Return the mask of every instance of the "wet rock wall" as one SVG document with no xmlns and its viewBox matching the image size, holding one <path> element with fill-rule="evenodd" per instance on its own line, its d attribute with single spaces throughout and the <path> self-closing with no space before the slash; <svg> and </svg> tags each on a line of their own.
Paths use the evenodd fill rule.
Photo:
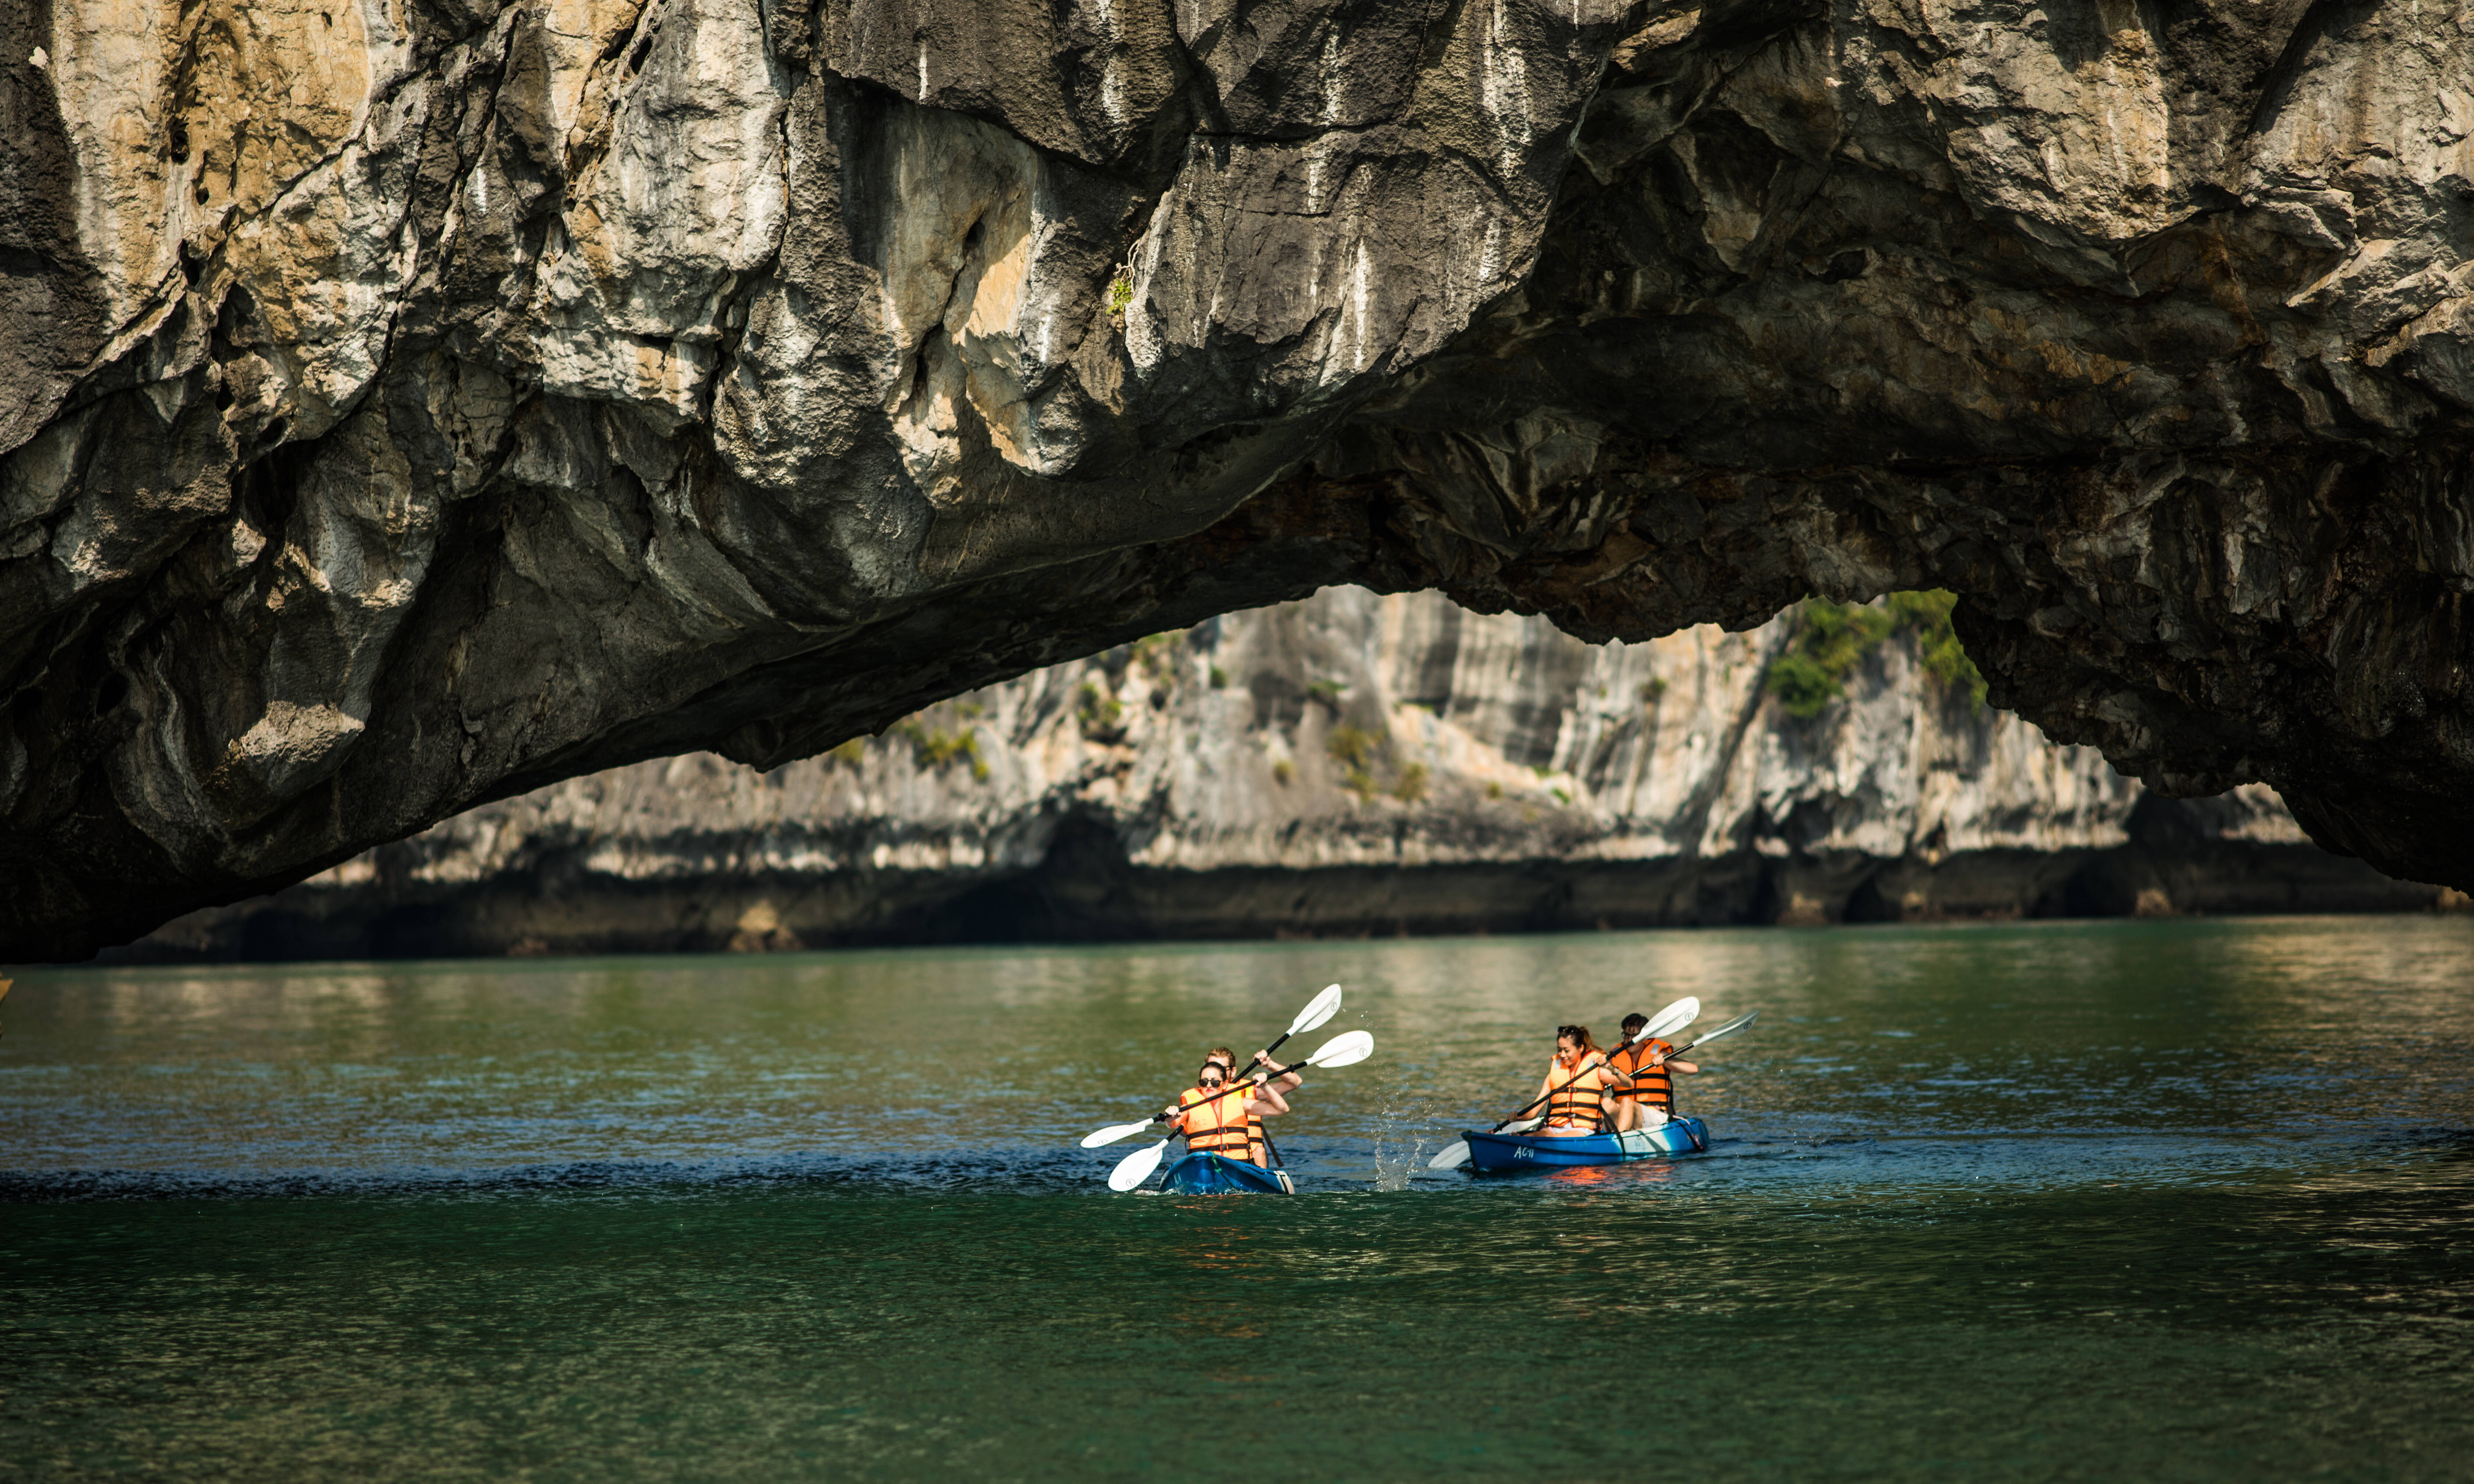
<svg viewBox="0 0 2474 1484">
<path fill-rule="evenodd" d="M 0 19 L 0 959 L 76 958 L 190 910 L 281 888 L 480 804 L 621 765 L 702 751 L 776 768 L 1040 667 L 1342 583 L 1545 617 L 1579 637 L 1644 642 L 1712 622 L 1748 630 L 1802 598 L 1947 587 L 1995 704 L 2179 797 L 2269 783 L 2314 838 L 2403 878 L 2474 888 L 2474 46 L 2460 10 L 2413 5 L 1564 0 L 205 0 L 180 7 L 37 0 Z"/>
</svg>

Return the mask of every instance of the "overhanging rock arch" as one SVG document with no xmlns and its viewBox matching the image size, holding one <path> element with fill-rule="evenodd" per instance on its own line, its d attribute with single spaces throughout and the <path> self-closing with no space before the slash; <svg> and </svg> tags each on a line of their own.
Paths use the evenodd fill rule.
<svg viewBox="0 0 2474 1484">
<path fill-rule="evenodd" d="M 605 0 L 576 8 L 433 1 L 389 12 L 268 16 L 231 0 L 107 26 L 61 0 L 11 61 L 27 149 L 1 167 L 30 232 L 0 336 L 0 954 L 74 958 L 189 908 L 274 887 L 481 801 L 621 761 L 706 745 L 761 765 L 809 754 L 994 678 L 1340 581 L 1543 613 L 1593 639 L 1759 620 L 1798 598 L 1947 586 L 1994 699 L 2171 791 L 2272 781 L 2320 841 L 2413 878 L 2472 886 L 2464 610 L 2474 581 L 2474 369 L 2464 325 L 2474 150 L 2464 41 L 2438 12 L 2199 3 L 2165 16 L 2103 6 L 1936 10 L 1752 4 L 990 4 Z"/>
</svg>

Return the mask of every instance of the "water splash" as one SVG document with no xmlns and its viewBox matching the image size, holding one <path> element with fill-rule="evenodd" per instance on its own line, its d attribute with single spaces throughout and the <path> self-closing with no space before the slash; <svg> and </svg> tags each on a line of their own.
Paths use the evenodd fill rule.
<svg viewBox="0 0 2474 1484">
<path fill-rule="evenodd" d="M 1384 1192 L 1405 1189 L 1429 1154 L 1441 1148 L 1445 1139 L 1440 1129 L 1445 1101 L 1424 1079 L 1413 1076 L 1411 1069 L 1395 1064 L 1377 1089 L 1377 1130 L 1373 1152 L 1376 1189 Z"/>
</svg>

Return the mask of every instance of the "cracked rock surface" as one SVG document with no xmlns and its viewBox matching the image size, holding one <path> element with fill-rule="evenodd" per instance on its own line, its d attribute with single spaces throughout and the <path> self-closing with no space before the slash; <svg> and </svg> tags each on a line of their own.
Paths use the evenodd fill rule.
<svg viewBox="0 0 2474 1484">
<path fill-rule="evenodd" d="M 2474 886 L 2466 606 L 2474 586 L 2474 58 L 2456 10 L 2259 4 L 1620 3 L 1616 0 L 881 0 L 797 6 L 728 0 L 205 0 L 184 9 L 34 0 L 0 16 L 0 957 L 79 957 L 189 909 L 281 886 L 470 806 L 604 767 L 697 749 L 777 766 L 1027 669 L 1340 582 L 1543 615 L 1585 639 L 1644 639 L 1707 620 L 1747 629 L 1797 598 L 1946 586 L 1995 701 L 2170 794 L 2269 782 L 2317 841 L 2410 879 Z"/>
</svg>

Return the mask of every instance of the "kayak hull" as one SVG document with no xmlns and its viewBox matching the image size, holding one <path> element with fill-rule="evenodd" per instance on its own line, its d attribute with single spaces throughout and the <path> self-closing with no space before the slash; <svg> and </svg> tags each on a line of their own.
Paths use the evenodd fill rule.
<svg viewBox="0 0 2474 1484">
<path fill-rule="evenodd" d="M 1193 1195 L 1242 1194 L 1294 1194 L 1294 1188 L 1285 1171 L 1268 1170 L 1248 1161 L 1233 1160 L 1214 1153 L 1197 1152 L 1187 1154 L 1169 1168 L 1161 1188 L 1170 1193 Z"/>
<path fill-rule="evenodd" d="M 1676 1118 L 1657 1129 L 1557 1137 L 1469 1132 L 1463 1135 L 1470 1150 L 1470 1167 L 1479 1172 L 1508 1172 L 1620 1163 L 1700 1152 L 1709 1146 L 1706 1121 L 1688 1116 Z"/>
</svg>

